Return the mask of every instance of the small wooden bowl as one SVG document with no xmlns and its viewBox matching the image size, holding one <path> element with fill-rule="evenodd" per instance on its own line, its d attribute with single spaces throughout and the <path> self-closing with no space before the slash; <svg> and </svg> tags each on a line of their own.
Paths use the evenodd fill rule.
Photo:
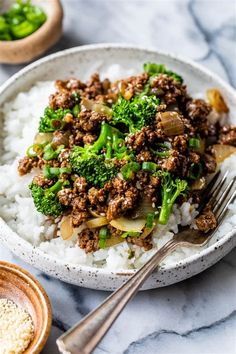
<svg viewBox="0 0 236 354">
<path fill-rule="evenodd" d="M 50 302 L 46 293 L 42 286 L 39 283 L 30 273 L 15 265 L 4 261 L 0 261 L 0 298 L 6 298 L 11 300 L 24 309 L 31 315 L 34 325 L 35 330 L 34 337 L 24 354 L 37 354 L 41 352 L 48 338 L 50 332 L 52 319 Z"/>
<path fill-rule="evenodd" d="M 17 40 L 11 41 L 0 41 L 0 63 L 17 64 L 28 62 L 32 60 L 37 57 L 48 49 L 58 41 L 62 33 L 62 28 L 63 10 L 61 5 L 60 0 L 42 0 L 35 3 L 42 7 L 47 15 L 47 19 L 45 23 L 36 31 L 29 36 L 25 38 Z M 9 4 L 9 1 L 6 2 Z"/>
</svg>

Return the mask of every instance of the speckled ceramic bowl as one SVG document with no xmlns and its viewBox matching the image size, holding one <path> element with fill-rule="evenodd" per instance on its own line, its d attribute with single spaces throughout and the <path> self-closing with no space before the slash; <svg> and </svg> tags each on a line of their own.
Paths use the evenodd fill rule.
<svg viewBox="0 0 236 354">
<path fill-rule="evenodd" d="M 233 89 L 214 74 L 194 63 L 187 60 L 158 52 L 130 46 L 105 44 L 107 45 L 93 45 L 69 49 L 46 57 L 28 66 L 12 77 L 0 88 L 0 105 L 13 97 L 19 92 L 29 89 L 36 81 L 62 79 L 74 76 L 85 77 L 97 70 L 101 72 L 109 65 L 117 63 L 125 67 L 140 69 L 143 63 L 149 61 L 163 63 L 183 76 L 191 92 L 203 92 L 210 87 L 218 87 L 223 93 L 230 108 L 231 115 L 236 117 L 236 96 Z M 114 290 L 132 274 L 133 270 L 121 271 L 117 272 L 66 263 L 61 259 L 47 255 L 20 237 L 0 218 L 0 241 L 8 247 L 18 256 L 43 271 L 64 281 L 86 287 L 105 290 Z M 235 230 L 232 230 L 212 245 L 204 249 L 196 249 L 196 253 L 180 262 L 164 267 L 153 273 L 144 285 L 143 289 L 149 289 L 168 285 L 183 280 L 196 274 L 211 266 L 227 254 L 236 244 Z"/>
</svg>

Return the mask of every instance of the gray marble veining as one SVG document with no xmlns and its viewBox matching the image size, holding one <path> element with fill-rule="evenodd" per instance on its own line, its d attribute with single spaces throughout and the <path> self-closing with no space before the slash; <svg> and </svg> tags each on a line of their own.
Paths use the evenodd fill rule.
<svg viewBox="0 0 236 354">
<path fill-rule="evenodd" d="M 63 5 L 65 10 L 64 33 L 60 41 L 51 51 L 52 52 L 73 46 L 97 42 L 123 42 L 154 47 L 161 50 L 186 56 L 204 65 L 217 73 L 236 88 L 236 1 L 229 0 L 129 0 L 63 0 Z M 107 353 L 112 354 L 165 354 L 236 354 L 236 251 L 234 250 L 214 267 L 193 278 L 170 287 L 139 293 L 122 314 L 95 352 L 97 354 Z M 53 312 L 53 329 L 43 354 L 58 354 L 55 343 L 57 337 L 96 306 L 106 297 L 107 293 L 72 286 L 51 278 L 32 268 L 13 256 L 7 249 L 0 247 L 0 258 L 21 265 L 36 275 L 50 296 Z M 21 66 L 0 65 L 0 83 L 4 82 L 10 75 L 19 70 Z"/>
</svg>

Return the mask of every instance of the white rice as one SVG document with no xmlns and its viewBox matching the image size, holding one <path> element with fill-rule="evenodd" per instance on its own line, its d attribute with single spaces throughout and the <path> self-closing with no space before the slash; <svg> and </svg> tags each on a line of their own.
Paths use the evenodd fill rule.
<svg viewBox="0 0 236 354">
<path fill-rule="evenodd" d="M 27 147 L 31 145 L 34 136 L 37 130 L 39 118 L 42 114 L 45 107 L 48 103 L 48 97 L 54 90 L 54 82 L 38 82 L 30 91 L 23 93 L 19 93 L 14 100 L 4 105 L 2 111 L 5 120 L 4 127 L 4 152 L 1 158 L 2 164 L 0 167 L 0 215 L 18 235 L 45 252 L 67 262 L 111 269 L 127 269 L 140 267 L 152 254 L 170 239 L 172 238 L 174 232 L 178 232 L 178 225 L 191 225 L 193 220 L 197 214 L 195 207 L 186 201 L 181 207 L 174 205 L 173 212 L 167 225 L 163 226 L 159 226 L 153 238 L 154 247 L 149 251 L 145 252 L 142 248 L 133 245 L 129 245 L 125 242 L 109 248 L 100 250 L 91 254 L 87 254 L 77 246 L 75 246 L 76 236 L 71 241 L 65 241 L 60 237 L 53 239 L 52 237 L 53 227 L 49 227 L 45 225 L 45 217 L 36 211 L 28 187 L 35 172 L 19 177 L 17 170 L 18 160 L 24 156 Z M 230 211 L 227 219 L 222 226 L 215 237 L 210 242 L 211 244 L 232 229 L 236 224 L 236 202 L 229 207 Z M 166 257 L 165 264 L 174 263 L 199 251 L 194 248 L 180 248 L 167 258 Z M 231 168 L 236 165 L 236 155 L 233 155 L 224 162 L 223 168 L 227 168 L 232 169 L 232 174 L 236 175 L 236 170 Z M 135 257 L 128 259 L 130 250 L 134 251 Z M 118 68 L 116 68 L 117 76 L 121 76 Z M 123 73 L 124 76 L 129 73 Z"/>
</svg>

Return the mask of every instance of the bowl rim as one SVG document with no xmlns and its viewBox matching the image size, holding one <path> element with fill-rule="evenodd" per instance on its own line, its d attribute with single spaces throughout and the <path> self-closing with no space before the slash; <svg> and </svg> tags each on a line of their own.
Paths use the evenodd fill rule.
<svg viewBox="0 0 236 354">
<path fill-rule="evenodd" d="M 43 327 L 40 336 L 35 344 L 30 348 L 31 342 L 26 350 L 27 353 L 29 349 L 36 354 L 41 352 L 41 351 L 45 345 L 50 333 L 50 331 L 52 324 L 52 313 L 50 301 L 48 296 L 44 288 L 34 276 L 23 268 L 15 264 L 5 261 L 0 261 L 0 269 L 4 269 L 7 273 L 9 271 L 14 273 L 14 275 L 21 281 L 19 282 L 24 282 L 32 287 L 35 292 L 40 297 L 42 305 L 41 307 L 44 314 L 45 319 L 43 323 Z"/>
<path fill-rule="evenodd" d="M 217 75 L 201 65 L 183 56 L 172 53 L 157 50 L 153 47 L 146 47 L 139 45 L 116 43 L 100 43 L 98 44 L 91 44 L 74 47 L 56 52 L 39 59 L 23 68 L 12 76 L 4 83 L 0 87 L 0 95 L 6 90 L 15 82 L 22 78 L 22 76 L 47 62 L 49 62 L 61 57 L 65 57 L 78 52 L 84 52 L 96 50 L 121 49 L 133 50 L 152 54 L 156 54 L 164 56 L 193 68 L 212 79 L 216 80 L 225 90 L 227 90 L 236 102 L 236 93 L 234 88 Z M 26 251 L 32 252 L 43 260 L 57 264 L 62 267 L 71 267 L 75 270 L 89 272 L 95 272 L 105 276 L 116 275 L 125 275 L 132 276 L 136 271 L 136 269 L 131 269 L 111 270 L 104 268 L 98 268 L 86 265 L 66 262 L 54 256 L 43 251 L 36 246 L 31 244 L 20 236 L 0 217 L 0 225 L 4 226 L 15 237 L 15 241 L 21 241 L 20 247 L 22 251 L 22 253 Z M 227 233 L 211 245 L 175 263 L 168 264 L 160 269 L 164 271 L 170 271 L 182 267 L 187 266 L 192 263 L 203 257 L 209 256 L 210 254 L 214 253 L 216 249 L 221 247 L 229 241 L 236 233 L 236 226 Z M 2 240 L 0 232 L 0 238 L 5 246 L 9 247 L 9 242 Z M 19 257 L 29 262 L 28 258 L 22 255 Z M 37 261 L 37 268 L 42 269 Z"/>
</svg>

